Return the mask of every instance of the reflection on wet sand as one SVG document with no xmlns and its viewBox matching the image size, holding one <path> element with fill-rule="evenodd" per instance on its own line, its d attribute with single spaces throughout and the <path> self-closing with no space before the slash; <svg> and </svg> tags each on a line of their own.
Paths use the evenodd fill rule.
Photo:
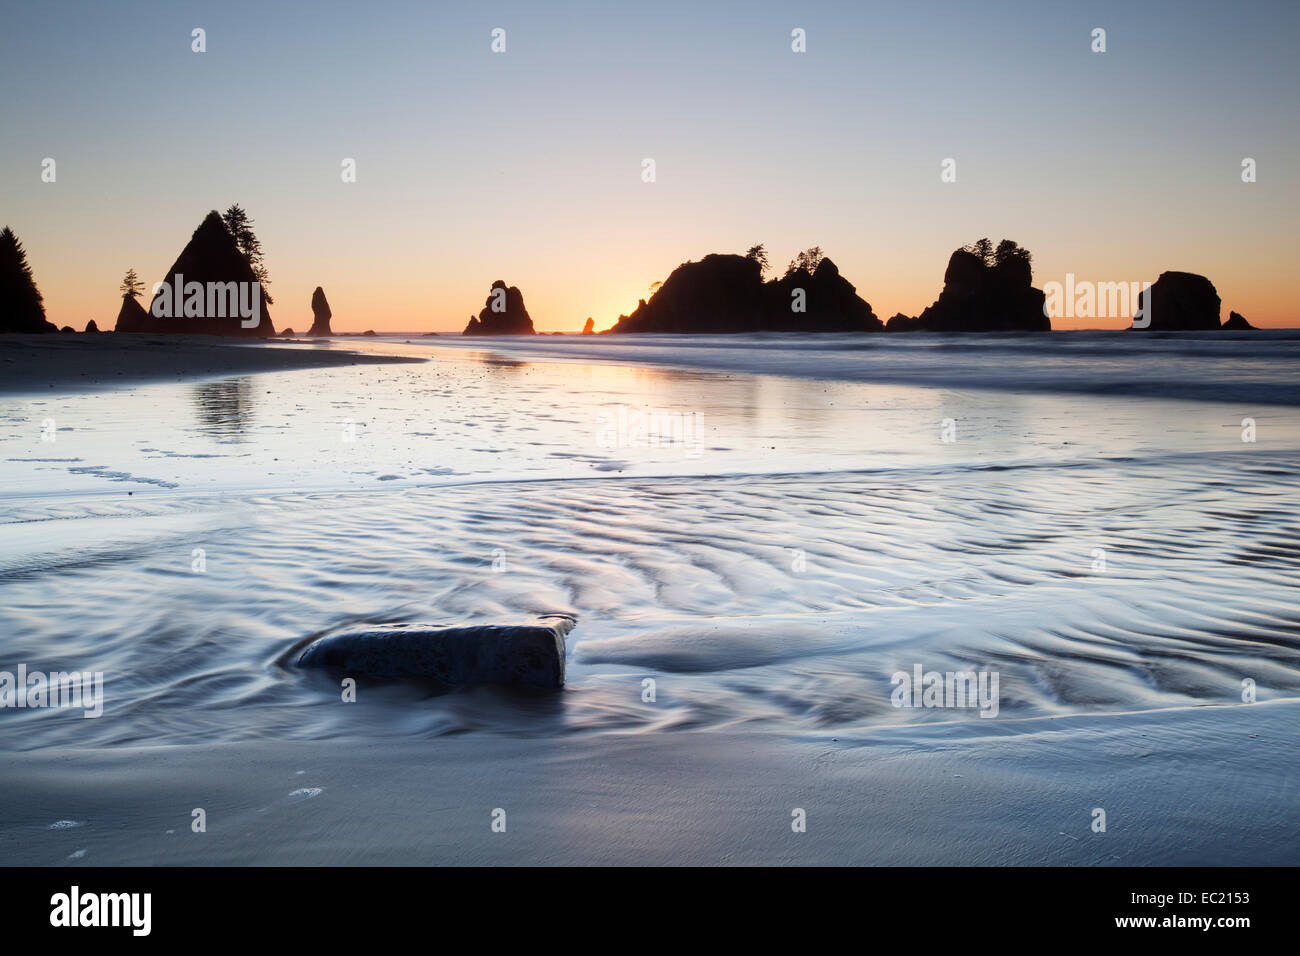
<svg viewBox="0 0 1300 956">
<path fill-rule="evenodd" d="M 190 399 L 200 423 L 199 432 L 221 439 L 238 442 L 245 441 L 252 417 L 253 395 L 251 379 L 246 377 L 194 384 L 190 389 Z"/>
</svg>

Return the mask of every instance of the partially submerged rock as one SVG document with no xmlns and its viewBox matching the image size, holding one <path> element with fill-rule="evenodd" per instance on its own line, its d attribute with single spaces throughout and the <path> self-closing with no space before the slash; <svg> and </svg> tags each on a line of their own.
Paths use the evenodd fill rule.
<svg viewBox="0 0 1300 956">
<path fill-rule="evenodd" d="M 451 685 L 479 683 L 522 684 L 551 688 L 563 687 L 565 667 L 565 637 L 575 624 L 575 619 L 561 615 L 549 615 L 534 625 L 490 625 L 451 627 L 415 623 L 375 625 L 322 637 L 307 647 L 298 658 L 299 666 L 327 668 L 348 676 L 384 679 L 423 678 Z"/>
<path fill-rule="evenodd" d="M 1243 315 L 1235 311 L 1231 311 L 1229 319 L 1224 322 L 1222 326 L 1223 330 L 1235 331 L 1242 330 L 1254 330 L 1257 328 L 1250 324 Z"/>
</svg>

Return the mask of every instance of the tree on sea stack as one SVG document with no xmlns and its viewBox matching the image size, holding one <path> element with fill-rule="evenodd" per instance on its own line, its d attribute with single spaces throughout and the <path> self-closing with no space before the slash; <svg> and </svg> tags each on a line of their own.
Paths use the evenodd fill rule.
<svg viewBox="0 0 1300 956">
<path fill-rule="evenodd" d="M 129 268 L 123 280 L 120 290 L 125 298 L 138 299 L 144 292 L 144 285 L 133 268 Z"/>
<path fill-rule="evenodd" d="M 264 286 L 259 281 L 247 253 L 248 236 L 242 249 L 220 212 L 211 209 L 194 231 L 176 259 L 154 286 L 152 299 L 147 309 L 124 294 L 115 332 L 127 332 L 256 336 L 273 336 L 274 332 Z M 243 228 L 251 232 L 245 216 Z"/>
<path fill-rule="evenodd" d="M 46 320 L 42 296 L 36 284 L 22 244 L 9 227 L 5 226 L 0 232 L 0 332 L 52 332 L 58 329 Z"/>
<path fill-rule="evenodd" d="M 814 246 L 797 254 L 795 258 L 791 261 L 785 273 L 785 277 L 790 277 L 802 270 L 811 275 L 815 273 L 825 255 L 819 247 Z"/>
<path fill-rule="evenodd" d="M 268 305 L 275 303 L 269 292 L 269 274 L 264 263 L 260 242 L 252 229 L 254 222 L 238 204 L 232 204 L 223 215 L 222 219 L 240 251 L 246 256 L 256 279 L 261 285 Z"/>
</svg>

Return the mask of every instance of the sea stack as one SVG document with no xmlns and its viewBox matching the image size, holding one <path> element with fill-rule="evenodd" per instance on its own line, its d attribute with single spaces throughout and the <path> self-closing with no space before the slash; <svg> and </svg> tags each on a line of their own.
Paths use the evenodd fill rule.
<svg viewBox="0 0 1300 956">
<path fill-rule="evenodd" d="M 242 253 L 218 212 L 212 210 L 204 219 L 162 280 L 167 287 L 156 293 L 149 309 L 130 310 L 125 301 L 116 328 L 118 332 L 181 333 L 244 336 L 274 336 L 274 332 L 267 306 L 267 301 L 247 256 Z"/>
<path fill-rule="evenodd" d="M 535 335 L 532 321 L 524 305 L 522 294 L 517 287 L 509 286 L 502 280 L 496 280 L 492 286 L 484 308 L 477 317 L 471 317 L 464 331 L 463 335 Z"/>
<path fill-rule="evenodd" d="M 329 336 L 333 334 L 330 327 L 330 321 L 332 313 L 322 287 L 317 286 L 311 298 L 311 308 L 314 319 L 311 327 L 307 334 L 311 336 Z"/>
<path fill-rule="evenodd" d="M 57 327 L 46 320 L 42 296 L 36 285 L 21 242 L 6 225 L 0 232 L 0 332 L 31 333 L 55 332 Z"/>
<path fill-rule="evenodd" d="M 122 302 L 114 327 L 114 331 L 146 331 L 150 324 L 150 317 L 135 297 L 128 295 L 123 295 Z"/>
<path fill-rule="evenodd" d="M 1132 329 L 1142 331 L 1205 331 L 1221 329 L 1220 316 L 1221 300 L 1212 282 L 1204 276 L 1192 273 L 1171 271 L 1162 273 L 1154 284 L 1139 295 L 1139 314 L 1146 323 L 1139 325 L 1136 317 Z"/>
<path fill-rule="evenodd" d="M 883 324 L 829 258 L 821 257 L 818 249 L 801 255 L 782 278 L 765 283 L 762 277 L 764 265 L 757 257 L 711 253 L 700 260 L 682 263 L 665 279 L 649 300 L 641 299 L 632 314 L 620 316 L 610 333 L 739 333 L 762 332 L 880 332 Z"/>
<path fill-rule="evenodd" d="M 588 317 L 581 332 L 584 335 L 590 335 L 594 334 L 594 320 L 592 317 Z"/>
<path fill-rule="evenodd" d="M 1045 293 L 1032 287 L 1031 254 L 1013 241 L 1004 239 L 995 251 L 987 240 L 953 252 L 946 268 L 943 288 L 938 299 L 914 319 L 897 313 L 886 325 L 886 331 L 979 332 L 1027 332 L 1050 331 L 1051 323 L 1045 311 Z"/>
<path fill-rule="evenodd" d="M 1256 330 L 1256 327 L 1250 324 L 1243 315 L 1235 311 L 1231 311 L 1228 319 L 1222 324 L 1222 329 L 1228 331 L 1235 331 Z"/>
</svg>

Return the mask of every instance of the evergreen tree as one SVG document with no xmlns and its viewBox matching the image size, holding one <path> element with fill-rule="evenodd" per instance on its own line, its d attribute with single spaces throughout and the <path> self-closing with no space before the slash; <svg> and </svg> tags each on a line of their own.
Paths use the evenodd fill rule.
<svg viewBox="0 0 1300 956">
<path fill-rule="evenodd" d="M 785 276 L 789 277 L 802 269 L 812 275 L 824 257 L 822 250 L 815 246 L 801 252 L 793 259 L 787 268 Z"/>
<path fill-rule="evenodd" d="M 144 293 L 144 285 L 133 268 L 129 268 L 120 287 L 123 297 L 135 299 Z"/>
<path fill-rule="evenodd" d="M 29 332 L 52 331 L 53 327 L 46 321 L 42 295 L 37 287 L 22 244 L 9 227 L 5 226 L 0 232 L 0 331 Z"/>
<path fill-rule="evenodd" d="M 269 274 L 264 262 L 260 243 L 253 230 L 254 222 L 238 204 L 231 204 L 222 217 L 227 229 L 240 251 L 247 259 L 256 279 L 260 283 L 267 305 L 275 303 L 269 292 Z"/>
</svg>

